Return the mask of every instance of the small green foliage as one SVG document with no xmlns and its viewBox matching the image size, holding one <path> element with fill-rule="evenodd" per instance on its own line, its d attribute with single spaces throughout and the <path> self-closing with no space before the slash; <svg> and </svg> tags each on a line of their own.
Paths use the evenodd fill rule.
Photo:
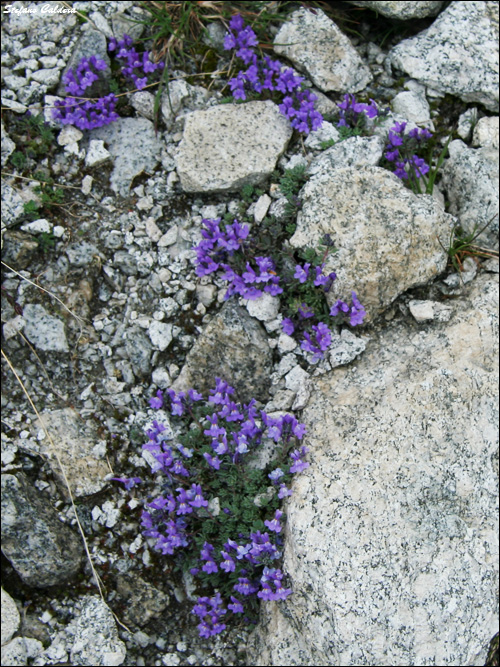
<svg viewBox="0 0 500 667">
<path fill-rule="evenodd" d="M 77 12 L 77 19 L 80 24 L 82 24 L 88 22 L 88 12 L 86 11 L 81 10 Z"/>
<path fill-rule="evenodd" d="M 62 188 L 54 187 L 54 180 L 50 177 L 40 171 L 36 171 L 33 177 L 39 181 L 39 185 L 34 187 L 34 192 L 40 195 L 42 209 L 43 208 L 50 210 L 55 206 L 61 205 L 64 200 L 64 193 Z"/>
<path fill-rule="evenodd" d="M 329 148 L 335 144 L 336 143 L 334 139 L 332 137 L 331 139 L 321 142 L 320 146 L 321 148 L 321 150 L 325 150 Z"/>
<path fill-rule="evenodd" d="M 245 202 L 250 203 L 253 199 L 255 191 L 254 186 L 250 184 L 247 184 L 242 186 L 241 191 L 241 195 Z"/>
<path fill-rule="evenodd" d="M 432 194 L 433 192 L 434 185 L 438 172 L 441 167 L 448 152 L 448 148 L 450 143 L 452 139 L 452 135 L 450 135 L 437 159 L 435 166 L 432 166 L 432 159 L 429 159 L 430 168 L 428 175 L 428 179 L 425 192 L 428 194 Z M 430 150 L 430 155 L 432 156 L 433 145 L 431 145 Z"/>
<path fill-rule="evenodd" d="M 297 195 L 302 186 L 307 179 L 306 172 L 306 167 L 303 165 L 297 165 L 291 169 L 286 170 L 283 176 L 280 180 L 280 190 L 287 199 Z"/>
<path fill-rule="evenodd" d="M 28 160 L 26 156 L 23 152 L 19 151 L 14 151 L 9 159 L 12 165 L 21 172 L 23 172 L 27 165 Z"/>
<path fill-rule="evenodd" d="M 359 114 L 358 124 L 353 128 L 345 126 L 341 126 L 337 128 L 339 133 L 339 142 L 357 136 L 361 136 L 366 133 L 364 132 L 366 124 L 366 118 L 363 114 Z"/>
<path fill-rule="evenodd" d="M 42 232 L 37 238 L 38 245 L 40 250 L 44 253 L 55 247 L 56 241 L 56 237 L 52 233 L 46 232 Z"/>
<path fill-rule="evenodd" d="M 484 248 L 473 243 L 479 236 L 491 223 L 498 213 L 494 215 L 483 227 L 479 228 L 476 224 L 471 232 L 466 232 L 460 225 L 456 225 L 451 232 L 448 247 L 446 249 L 440 241 L 441 246 L 447 253 L 450 263 L 457 272 L 463 272 L 463 262 L 466 257 L 498 258 L 498 252 L 492 249 Z"/>
<path fill-rule="evenodd" d="M 23 209 L 26 216 L 32 220 L 34 220 L 39 217 L 39 206 L 34 200 L 30 200 L 23 204 Z"/>
</svg>

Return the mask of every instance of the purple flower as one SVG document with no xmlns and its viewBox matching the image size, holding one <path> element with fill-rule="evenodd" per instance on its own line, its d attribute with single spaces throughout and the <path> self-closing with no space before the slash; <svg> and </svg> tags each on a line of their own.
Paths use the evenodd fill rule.
<svg viewBox="0 0 500 667">
<path fill-rule="evenodd" d="M 142 483 L 142 479 L 137 477 L 127 478 L 123 477 L 119 477 L 117 478 L 114 477 L 109 479 L 111 480 L 120 482 L 124 484 L 126 490 L 130 490 L 131 489 L 135 486 L 140 483 Z"/>
<path fill-rule="evenodd" d="M 278 497 L 279 499 L 283 499 L 287 497 L 292 495 L 292 490 L 287 488 L 285 484 L 283 482 L 280 486 L 279 492 L 278 493 Z"/>
<path fill-rule="evenodd" d="M 259 588 L 252 584 L 248 578 L 244 577 L 240 577 L 238 580 L 238 583 L 233 586 L 234 590 L 243 595 L 250 595 L 257 591 Z"/>
<path fill-rule="evenodd" d="M 355 292 L 353 290 L 352 295 L 352 304 L 350 312 L 350 322 L 351 326 L 355 326 L 362 323 L 366 314 L 366 312 L 363 306 L 359 301 Z"/>
<path fill-rule="evenodd" d="M 279 468 L 277 468 L 267 475 L 275 485 L 284 474 L 283 471 Z"/>
<path fill-rule="evenodd" d="M 190 514 L 193 510 L 189 503 L 189 499 L 187 495 L 185 490 L 181 487 L 176 489 L 178 493 L 177 500 L 178 506 L 177 504 L 176 514 L 179 515 Z"/>
<path fill-rule="evenodd" d="M 232 596 L 231 597 L 231 601 L 232 602 L 227 605 L 229 609 L 230 609 L 235 613 L 243 613 L 244 609 L 242 604 L 241 603 L 236 597 Z"/>
<path fill-rule="evenodd" d="M 401 161 L 398 161 L 394 164 L 396 164 L 396 168 L 394 172 L 395 175 L 402 180 L 408 179 L 408 174 L 405 168 L 405 162 Z"/>
<path fill-rule="evenodd" d="M 197 508 L 204 507 L 208 506 L 208 502 L 203 497 L 201 485 L 197 484 L 192 484 L 191 489 L 187 494 L 193 500 L 188 500 L 190 505 Z"/>
<path fill-rule="evenodd" d="M 222 563 L 220 564 L 220 568 L 226 571 L 227 573 L 236 571 L 235 570 L 235 565 L 234 561 L 231 557 L 226 551 L 222 550 L 221 553 L 224 559 Z"/>
<path fill-rule="evenodd" d="M 267 528 L 273 532 L 280 533 L 282 529 L 282 527 L 279 522 L 281 517 L 284 513 L 276 509 L 274 519 L 270 520 L 265 520 L 264 523 Z"/>
<path fill-rule="evenodd" d="M 282 329 L 284 333 L 290 336 L 294 333 L 294 326 L 292 320 L 289 318 L 284 318 L 281 323 Z"/>
<path fill-rule="evenodd" d="M 392 129 L 391 131 L 390 129 L 388 137 L 389 141 L 389 145 L 393 147 L 398 147 L 403 145 L 403 137 L 398 134 L 395 133 Z"/>
<path fill-rule="evenodd" d="M 221 461 L 217 456 L 213 457 L 209 454 L 208 453 L 204 453 L 203 455 L 208 464 L 216 470 L 219 470 L 220 468 Z"/>
<path fill-rule="evenodd" d="M 156 397 L 152 397 L 149 401 L 150 407 L 154 409 L 161 409 L 163 406 L 163 394 L 161 390 L 157 390 Z"/>
<path fill-rule="evenodd" d="M 307 304 L 303 303 L 299 306 L 298 311 L 299 316 L 303 319 L 305 319 L 314 317 L 314 311 Z"/>
<path fill-rule="evenodd" d="M 306 263 L 303 268 L 299 265 L 296 265 L 295 271 L 294 278 L 299 280 L 300 283 L 305 283 L 307 279 L 310 266 L 310 263 Z"/>
<path fill-rule="evenodd" d="M 415 174 L 418 179 L 429 172 L 429 166 L 423 159 L 418 157 L 417 155 L 413 155 L 409 162 L 409 163 L 413 168 Z"/>
<path fill-rule="evenodd" d="M 344 302 L 340 300 L 336 300 L 338 301 L 331 307 L 330 312 L 330 316 L 334 317 L 338 315 L 342 312 L 344 313 L 348 313 L 349 311 L 349 306 Z"/>
<path fill-rule="evenodd" d="M 310 336 L 306 331 L 304 334 L 304 339 L 301 344 L 301 348 L 306 351 L 313 353 L 312 363 L 315 363 L 323 357 L 324 353 L 331 343 L 332 342 L 331 333 L 327 326 L 321 322 L 317 325 L 313 325 L 312 328 L 315 338 L 314 343 Z"/>
<path fill-rule="evenodd" d="M 291 473 L 301 472 L 305 469 L 311 464 L 303 461 L 301 457 L 305 456 L 308 451 L 308 447 L 303 446 L 298 450 L 294 450 L 290 455 L 290 457 L 294 462 L 290 468 Z"/>
<path fill-rule="evenodd" d="M 209 574 L 214 573 L 218 571 L 218 567 L 214 560 L 212 559 L 208 559 L 202 567 L 203 571 Z"/>
</svg>

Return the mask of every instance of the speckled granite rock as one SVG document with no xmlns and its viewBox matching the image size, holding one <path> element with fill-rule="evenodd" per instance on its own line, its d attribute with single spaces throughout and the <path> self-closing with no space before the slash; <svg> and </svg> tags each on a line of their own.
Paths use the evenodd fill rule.
<svg viewBox="0 0 500 667">
<path fill-rule="evenodd" d="M 476 240 L 477 244 L 494 249 L 498 247 L 499 217 L 499 159 L 498 148 L 488 145 L 478 148 L 469 148 L 459 140 L 455 140 L 450 146 L 450 159 L 444 164 L 442 184 L 450 202 L 450 212 L 458 217 L 460 224 L 464 230 L 470 233 L 486 226 Z"/>
<path fill-rule="evenodd" d="M 126 658 L 126 646 L 119 638 L 117 627 L 112 612 L 102 599 L 97 596 L 88 595 L 81 599 L 82 608 L 78 617 L 73 623 L 74 641 L 71 650 L 71 664 L 81 666 L 92 665 L 98 667 L 102 666 L 121 665 Z"/>
<path fill-rule="evenodd" d="M 443 94 L 448 93 L 455 95 L 466 102 L 479 102 L 492 111 L 498 111 L 499 105 L 499 13 L 497 2 L 481 2 L 474 0 L 452 2 L 430 27 L 412 38 L 402 41 L 391 50 L 388 56 L 394 66 L 406 72 L 413 78 Z"/>
<path fill-rule="evenodd" d="M 186 116 L 183 138 L 176 155 L 176 165 L 183 190 L 187 192 L 220 192 L 236 190 L 246 184 L 258 184 L 267 178 L 276 166 L 277 161 L 284 151 L 293 132 L 288 120 L 280 113 L 277 106 L 271 102 L 254 101 L 239 105 L 235 104 L 217 106 L 201 111 L 196 111 Z"/>
<path fill-rule="evenodd" d="M 443 4 L 441 0 L 401 1 L 393 1 L 389 0 L 383 1 L 353 1 L 348 0 L 348 3 L 361 7 L 365 7 L 373 10 L 382 15 L 393 19 L 404 20 L 408 20 L 422 18 L 438 14 Z"/>
<path fill-rule="evenodd" d="M 272 357 L 266 335 L 262 326 L 231 299 L 206 327 L 187 356 L 186 363 L 173 386 L 176 391 L 194 388 L 198 391 L 206 393 L 215 386 L 215 377 L 221 377 L 236 389 L 238 400 L 247 402 L 253 398 L 263 401 L 267 400 L 268 391 L 271 381 L 269 377 Z"/>
<path fill-rule="evenodd" d="M 2 550 L 23 581 L 30 586 L 39 587 L 55 586 L 72 579 L 79 571 L 83 554 L 83 547 L 79 538 L 73 530 L 59 520 L 57 512 L 37 490 L 33 488 L 28 479 L 22 472 L 15 475 L 8 474 L 2 475 Z"/>
<path fill-rule="evenodd" d="M 91 422 L 82 420 L 76 411 L 71 408 L 44 412 L 41 416 L 44 424 L 51 436 L 57 449 L 57 453 L 62 464 L 73 495 L 79 497 L 91 495 L 99 492 L 106 486 L 105 477 L 110 471 L 105 458 L 106 446 L 104 441 L 99 441 L 99 437 Z M 68 494 L 64 477 L 50 442 L 46 437 L 40 444 L 41 452 L 49 461 L 61 491 L 64 495 Z M 40 421 L 36 421 L 36 427 L 41 429 Z"/>
<path fill-rule="evenodd" d="M 306 439 L 311 465 L 294 483 L 288 507 L 284 564 L 294 593 L 285 602 L 265 604 L 261 624 L 251 640 L 250 665 L 483 665 L 489 641 L 498 626 L 497 593 L 498 581 L 498 465 L 496 461 L 498 442 L 498 278 L 485 274 L 471 284 L 470 297 L 456 304 L 453 318 L 447 323 L 419 325 L 406 320 L 379 332 L 362 356 L 350 366 L 338 369 L 318 380 L 302 419 L 309 429 Z"/>
<path fill-rule="evenodd" d="M 285 56 L 301 71 L 305 72 L 310 79 L 319 89 L 325 92 L 333 91 L 354 93 L 363 89 L 373 79 L 370 72 L 349 40 L 329 18 L 319 8 L 313 11 L 303 8 L 292 14 L 281 27 L 274 41 L 274 49 L 277 54 Z"/>
<path fill-rule="evenodd" d="M 92 140 L 103 140 L 107 144 L 107 148 L 113 159 L 114 167 L 111 177 L 111 188 L 123 197 L 128 197 L 130 187 L 134 178 L 143 172 L 152 172 L 159 161 L 159 157 L 161 149 L 161 141 L 155 134 L 153 123 L 145 118 L 121 118 L 109 125 L 92 130 Z"/>
<path fill-rule="evenodd" d="M 330 234 L 338 251 L 326 259 L 324 272 L 335 271 L 338 277 L 327 296 L 330 306 L 338 299 L 349 299 L 354 289 L 367 312 L 367 322 L 381 312 L 399 295 L 411 287 L 426 283 L 445 269 L 447 256 L 437 239 L 447 240 L 453 225 L 453 218 L 445 213 L 430 195 L 416 195 L 406 188 L 396 176 L 379 167 L 362 166 L 333 169 L 320 172 L 309 180 L 301 191 L 302 208 L 297 217 L 297 229 L 290 242 L 293 247 L 317 246 L 325 234 Z"/>
</svg>

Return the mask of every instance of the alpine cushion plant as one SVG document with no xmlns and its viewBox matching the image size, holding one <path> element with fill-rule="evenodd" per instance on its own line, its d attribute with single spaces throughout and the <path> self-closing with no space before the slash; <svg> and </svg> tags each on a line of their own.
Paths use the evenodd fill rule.
<svg viewBox="0 0 500 667">
<path fill-rule="evenodd" d="M 387 143 L 385 149 L 385 157 L 388 162 L 393 163 L 395 175 L 402 180 L 408 181 L 413 191 L 420 194 L 422 191 L 419 184 L 419 179 L 423 178 L 429 171 L 429 165 L 418 154 L 426 148 L 427 141 L 432 138 L 432 133 L 427 129 L 414 128 L 405 134 L 407 122 L 396 122 L 394 126 L 389 130 Z"/>
<path fill-rule="evenodd" d="M 292 493 L 289 484 L 293 476 L 310 466 L 305 460 L 308 448 L 297 444 L 305 434 L 305 426 L 288 413 L 274 418 L 257 408 L 254 398 L 247 404 L 236 403 L 234 389 L 221 379 L 217 378 L 206 402 L 198 392 L 159 391 L 149 402 L 154 409 L 168 408 L 172 417 L 164 424 L 154 421 L 146 433 L 149 439 L 144 446 L 144 455 L 161 484 L 161 493 L 146 503 L 142 516 L 143 533 L 155 550 L 175 559 L 175 570 L 191 574 L 196 583 L 198 596 L 192 611 L 197 617 L 200 637 L 209 637 L 225 630 L 229 619 L 255 620 L 259 600 L 283 600 L 293 591 L 285 586 L 279 563 L 282 553 L 284 512 L 280 507 L 281 501 Z M 257 463 L 260 446 L 264 438 L 273 443 L 274 454 L 271 462 L 264 466 Z M 139 483 L 141 479 L 114 478 L 129 489 Z"/>
<path fill-rule="evenodd" d="M 229 283 L 225 296 L 225 300 L 236 294 L 248 300 L 255 300 L 267 292 L 273 296 L 284 295 L 287 303 L 286 316 L 282 321 L 282 329 L 287 335 L 302 334 L 301 349 L 312 354 L 311 363 L 317 363 L 332 343 L 332 333 L 327 324 L 333 320 L 333 324 L 347 323 L 352 327 L 363 323 L 366 312 L 353 291 L 351 306 L 339 299 L 329 311 L 325 311 L 325 296 L 332 286 L 337 274 L 333 272 L 323 275 L 325 254 L 322 262 L 315 251 L 309 252 L 310 260 L 294 266 L 293 273 L 283 265 L 283 275 L 278 275 L 279 257 L 257 256 L 253 258 L 248 226 L 240 224 L 237 220 L 221 229 L 221 218 L 211 220 L 203 219 L 202 240 L 194 249 L 196 253 L 196 274 L 201 277 L 218 272 L 220 277 Z"/>
<path fill-rule="evenodd" d="M 236 50 L 236 55 L 247 68 L 238 72 L 237 76 L 230 79 L 229 84 L 233 97 L 238 100 L 246 100 L 249 92 L 261 94 L 266 91 L 280 95 L 282 99 L 279 108 L 280 112 L 290 119 L 291 126 L 303 134 L 307 134 L 320 128 L 323 122 L 323 117 L 313 106 L 318 97 L 303 86 L 304 78 L 297 75 L 293 69 L 284 67 L 280 61 L 271 59 L 268 55 L 259 59 L 255 52 L 254 47 L 258 46 L 258 39 L 250 26 L 246 26 L 240 14 L 235 14 L 229 22 L 230 32 L 226 35 L 224 46 L 226 50 Z"/>
<path fill-rule="evenodd" d="M 88 130 L 107 125 L 119 118 L 115 110 L 118 98 L 112 93 L 96 99 L 82 99 L 86 91 L 99 77 L 99 73 L 107 69 L 107 63 L 94 55 L 89 58 L 82 58 L 75 69 L 67 72 L 63 79 L 68 96 L 62 100 L 56 100 L 52 117 L 63 125 L 70 124 L 82 130 Z M 141 90 L 148 84 L 149 75 L 164 68 L 164 62 L 155 63 L 151 61 L 149 51 L 139 55 L 132 46 L 133 42 L 129 35 L 124 35 L 122 40 L 111 39 L 108 46 L 110 52 L 116 51 L 116 58 L 123 62 L 121 73 L 133 82 L 135 88 Z"/>
</svg>

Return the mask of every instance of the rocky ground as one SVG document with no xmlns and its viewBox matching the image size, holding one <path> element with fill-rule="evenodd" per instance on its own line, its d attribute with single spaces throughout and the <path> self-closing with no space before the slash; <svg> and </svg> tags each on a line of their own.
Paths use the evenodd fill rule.
<svg viewBox="0 0 500 667">
<path fill-rule="evenodd" d="M 201 54 L 173 68 L 155 121 L 153 92 L 128 94 L 115 123 L 92 131 L 57 125 L 50 113 L 65 70 L 93 52 L 106 59 L 106 38 L 122 36 L 129 19 L 149 16 L 138 2 L 70 2 L 80 14 L 7 13 L 2 2 L 2 572 L 2 664 L 71 665 L 391 664 L 484 664 L 497 618 L 496 465 L 498 220 L 498 4 L 493 2 L 288 3 L 289 20 L 270 24 L 276 55 L 308 77 L 326 121 L 321 130 L 301 138 L 270 100 L 223 105 L 231 56 L 221 48 L 226 29 L 214 20 L 202 52 L 214 61 L 208 74 Z M 295 592 L 280 611 L 270 602 L 255 633 L 242 625 L 208 641 L 199 638 L 185 585 L 140 534 L 141 493 L 120 489 L 109 477 L 148 475 L 141 453 L 145 427 L 155 416 L 147 401 L 160 388 L 210 390 L 217 375 L 228 378 L 245 401 L 254 396 L 268 412 L 293 411 L 309 428 L 312 466 L 296 483 L 290 503 L 285 566 Z M 291 222 L 280 182 L 286 170 L 298 165 L 307 168 L 298 216 L 285 244 L 292 253 L 331 234 L 339 251 L 325 265 L 338 274 L 333 300 L 356 290 L 368 312 L 364 327 L 335 329 L 334 346 L 317 365 L 282 329 L 279 297 L 223 300 L 228 283 L 216 276 L 196 276 L 193 247 L 201 240 L 201 220 L 219 217 L 247 221 L 254 230 L 277 221 L 282 229 Z M 401 120 L 434 130 L 441 146 L 453 135 L 433 196 L 415 195 L 381 166 L 387 128 Z M 390 108 L 388 118 L 368 135 L 341 140 L 333 117 L 345 92 Z M 486 227 L 474 242 L 489 254 L 459 254 L 463 271 L 457 273 L 446 252 L 457 221 L 466 232 Z M 305 9 L 304 4 L 328 5 L 341 29 L 318 8 Z M 44 115 L 47 126 L 28 119 L 26 111 Z M 101 580 L 101 599 L 88 556 Z M 15 10 L 39 6 L 15 1 Z M 29 215 L 31 200 L 40 215 Z"/>
</svg>

